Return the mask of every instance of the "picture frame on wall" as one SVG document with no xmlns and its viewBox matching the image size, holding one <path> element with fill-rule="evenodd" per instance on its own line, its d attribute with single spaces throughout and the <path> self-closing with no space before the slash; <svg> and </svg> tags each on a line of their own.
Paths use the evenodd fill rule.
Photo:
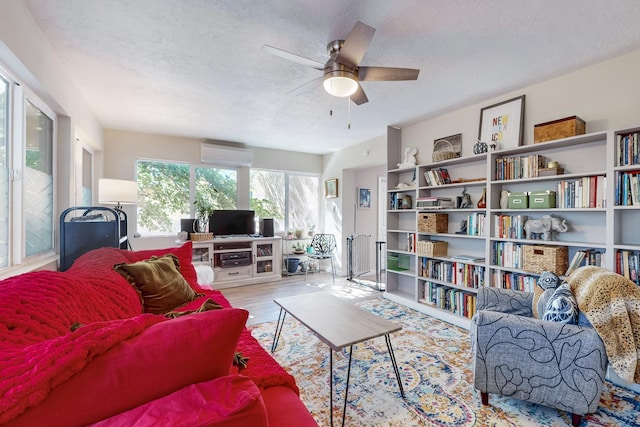
<svg viewBox="0 0 640 427">
<path fill-rule="evenodd" d="M 524 132 L 524 120 L 525 94 L 524 95 L 482 108 L 480 113 L 479 132 L 478 136 L 479 142 L 485 142 L 492 150 L 514 148 L 522 145 Z"/>
<path fill-rule="evenodd" d="M 328 198 L 334 198 L 338 197 L 338 179 L 328 179 L 330 180 L 325 180 L 325 197 Z"/>
<path fill-rule="evenodd" d="M 371 189 L 367 188 L 358 188 L 358 208 L 361 209 L 370 209 L 371 207 Z"/>
</svg>

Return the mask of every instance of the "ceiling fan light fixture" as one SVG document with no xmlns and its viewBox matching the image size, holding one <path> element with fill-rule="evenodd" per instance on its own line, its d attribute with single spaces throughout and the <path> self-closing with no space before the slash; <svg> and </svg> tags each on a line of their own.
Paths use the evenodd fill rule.
<svg viewBox="0 0 640 427">
<path fill-rule="evenodd" d="M 324 88 L 330 95 L 338 97 L 348 97 L 354 94 L 358 88 L 358 83 L 355 74 L 348 71 L 340 70 L 334 70 L 325 74 L 323 84 Z"/>
</svg>

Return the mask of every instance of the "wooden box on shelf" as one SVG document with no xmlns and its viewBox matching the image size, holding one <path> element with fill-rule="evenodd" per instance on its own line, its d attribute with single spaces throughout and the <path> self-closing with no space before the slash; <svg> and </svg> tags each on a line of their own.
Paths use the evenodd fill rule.
<svg viewBox="0 0 640 427">
<path fill-rule="evenodd" d="M 420 213 L 418 220 L 418 232 L 431 233 L 448 233 L 448 214 L 428 213 Z"/>
<path fill-rule="evenodd" d="M 527 245 L 523 245 L 523 270 L 534 273 L 539 274 L 545 271 L 549 271 L 561 276 L 566 272 L 568 265 L 568 248 L 564 246 Z"/>
<path fill-rule="evenodd" d="M 190 233 L 190 239 L 193 241 L 203 241 L 212 240 L 213 238 L 213 233 Z"/>
<path fill-rule="evenodd" d="M 416 247 L 416 251 L 417 255 L 422 256 L 434 257 L 435 256 L 447 256 L 448 248 L 448 242 L 442 241 L 418 241 Z"/>
<path fill-rule="evenodd" d="M 534 143 L 538 143 L 585 134 L 586 127 L 584 120 L 583 120 L 577 116 L 571 116 L 560 119 L 534 125 Z"/>
</svg>

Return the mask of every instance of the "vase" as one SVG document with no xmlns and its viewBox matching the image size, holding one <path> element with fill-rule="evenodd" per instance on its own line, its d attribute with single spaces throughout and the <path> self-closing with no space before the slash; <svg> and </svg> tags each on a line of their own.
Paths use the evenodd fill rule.
<svg viewBox="0 0 640 427">
<path fill-rule="evenodd" d="M 194 222 L 193 227 L 195 232 L 199 233 L 203 233 L 208 232 L 209 225 L 209 221 L 208 218 L 197 218 Z"/>
<path fill-rule="evenodd" d="M 477 203 L 477 207 L 482 209 L 486 207 L 486 188 L 484 189 L 481 197 Z"/>
</svg>

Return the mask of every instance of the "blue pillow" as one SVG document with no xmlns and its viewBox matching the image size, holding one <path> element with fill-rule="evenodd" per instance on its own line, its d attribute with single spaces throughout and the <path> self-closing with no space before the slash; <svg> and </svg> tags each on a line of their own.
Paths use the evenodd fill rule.
<svg viewBox="0 0 640 427">
<path fill-rule="evenodd" d="M 554 291 L 546 305 L 542 320 L 568 324 L 577 324 L 578 312 L 577 301 L 571 292 L 568 283 L 564 283 Z"/>
</svg>

